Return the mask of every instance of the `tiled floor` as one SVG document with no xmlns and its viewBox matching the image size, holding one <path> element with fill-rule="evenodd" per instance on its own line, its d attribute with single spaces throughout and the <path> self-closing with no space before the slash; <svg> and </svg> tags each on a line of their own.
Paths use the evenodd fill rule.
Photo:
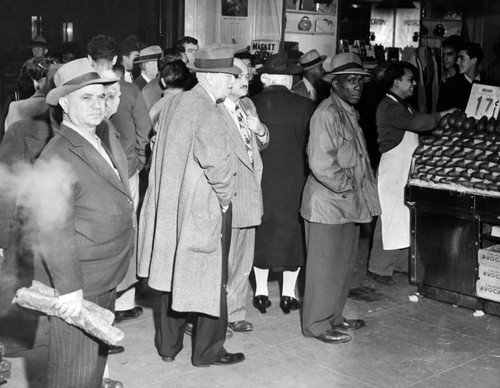
<svg viewBox="0 0 500 388">
<path fill-rule="evenodd" d="M 236 334 L 225 343 L 229 352 L 243 351 L 247 357 L 244 363 L 227 367 L 194 368 L 190 361 L 190 337 L 185 337 L 185 348 L 172 363 L 165 363 L 159 357 L 153 344 L 154 326 L 154 297 L 142 302 L 145 307 L 143 315 L 138 319 L 121 323 L 119 327 L 127 334 L 122 342 L 126 349 L 123 354 L 109 356 L 110 376 L 123 382 L 125 388 L 204 387 L 443 387 L 485 387 L 500 388 L 500 318 L 492 316 L 473 318 L 472 311 L 422 297 L 416 303 L 409 302 L 408 296 L 416 293 L 416 288 L 408 284 L 407 277 L 402 274 L 395 275 L 398 286 L 390 287 L 380 286 L 366 277 L 367 240 L 361 240 L 356 278 L 344 316 L 366 318 L 367 326 L 353 334 L 353 341 L 333 346 L 301 335 L 299 311 L 285 316 L 278 307 L 279 299 L 277 281 L 270 282 L 270 295 L 273 305 L 264 316 L 250 306 L 248 318 L 256 326 L 252 333 Z M 8 359 L 13 363 L 12 375 L 6 387 L 24 388 L 43 387 L 43 371 L 46 348 L 43 344 L 45 335 L 43 326 L 37 337 L 35 349 L 28 351 L 21 349 L 20 339 L 0 326 L 0 341 L 5 342 L 10 350 Z M 0 319 L 1 326 L 6 322 Z"/>
</svg>

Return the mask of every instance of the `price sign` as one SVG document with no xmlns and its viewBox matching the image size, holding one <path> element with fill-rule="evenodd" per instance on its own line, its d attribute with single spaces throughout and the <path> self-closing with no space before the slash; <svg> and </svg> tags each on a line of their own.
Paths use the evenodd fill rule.
<svg viewBox="0 0 500 388">
<path fill-rule="evenodd" d="M 489 118 L 493 117 L 496 119 L 500 111 L 500 87 L 473 83 L 471 92 L 465 112 L 468 117 L 472 116 L 478 119 L 484 116 Z"/>
</svg>

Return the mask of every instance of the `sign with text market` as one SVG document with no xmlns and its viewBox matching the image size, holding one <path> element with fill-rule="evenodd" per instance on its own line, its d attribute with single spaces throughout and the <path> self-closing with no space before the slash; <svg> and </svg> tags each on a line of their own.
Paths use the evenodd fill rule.
<svg viewBox="0 0 500 388">
<path fill-rule="evenodd" d="M 279 41 L 269 40 L 253 40 L 251 43 L 250 48 L 250 52 L 251 54 L 260 55 L 265 54 L 269 55 L 279 53 L 279 49 L 280 43 Z"/>
</svg>

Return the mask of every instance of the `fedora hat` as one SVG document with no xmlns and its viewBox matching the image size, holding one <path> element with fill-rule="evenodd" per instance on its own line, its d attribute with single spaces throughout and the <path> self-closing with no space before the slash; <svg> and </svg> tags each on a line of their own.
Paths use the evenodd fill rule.
<svg viewBox="0 0 500 388">
<path fill-rule="evenodd" d="M 192 70 L 197 72 L 226 73 L 236 75 L 241 74 L 241 69 L 234 65 L 234 55 L 232 46 L 219 44 L 211 44 L 196 51 L 194 63 L 188 62 L 187 67 Z"/>
<path fill-rule="evenodd" d="M 285 53 L 279 53 L 271 55 L 266 59 L 263 67 L 257 69 L 257 74 L 265 74 L 263 73 L 271 74 L 294 75 L 303 72 L 300 66 L 289 63 L 288 55 Z"/>
<path fill-rule="evenodd" d="M 162 55 L 163 53 L 161 47 L 157 45 L 153 45 L 155 46 L 150 46 L 140 50 L 140 55 L 134 61 L 134 63 L 141 63 L 151 61 L 155 61 L 159 59 Z"/>
<path fill-rule="evenodd" d="M 304 71 L 306 71 L 318 66 L 319 66 L 326 60 L 327 56 L 325 55 L 320 55 L 316 49 L 312 49 L 304 54 L 299 58 L 299 62 Z"/>
<path fill-rule="evenodd" d="M 47 40 L 43 36 L 39 35 L 33 38 L 31 42 L 31 47 L 47 47 Z"/>
<path fill-rule="evenodd" d="M 96 84 L 101 84 L 105 85 L 119 81 L 117 79 L 101 78 L 91 65 L 87 58 L 81 58 L 67 63 L 61 66 L 54 75 L 54 80 L 55 88 L 51 90 L 46 97 L 46 103 L 50 105 L 57 105 L 60 98 L 86 86 Z"/>
<path fill-rule="evenodd" d="M 331 82 L 334 76 L 338 75 L 347 74 L 351 74 L 367 76 L 372 76 L 369 72 L 365 71 L 360 57 L 355 53 L 349 52 L 336 54 L 331 60 L 331 71 L 326 74 L 322 79 L 327 82 Z"/>
</svg>

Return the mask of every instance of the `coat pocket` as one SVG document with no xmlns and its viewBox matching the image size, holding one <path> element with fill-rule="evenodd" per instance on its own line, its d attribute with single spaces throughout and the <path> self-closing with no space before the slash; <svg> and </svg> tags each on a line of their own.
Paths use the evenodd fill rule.
<svg viewBox="0 0 500 388">
<path fill-rule="evenodd" d="M 210 217 L 210 218 L 190 213 L 183 226 L 184 234 L 184 245 L 186 250 L 197 253 L 208 254 L 214 254 L 216 251 L 221 249 L 221 235 L 222 217 Z"/>
</svg>

